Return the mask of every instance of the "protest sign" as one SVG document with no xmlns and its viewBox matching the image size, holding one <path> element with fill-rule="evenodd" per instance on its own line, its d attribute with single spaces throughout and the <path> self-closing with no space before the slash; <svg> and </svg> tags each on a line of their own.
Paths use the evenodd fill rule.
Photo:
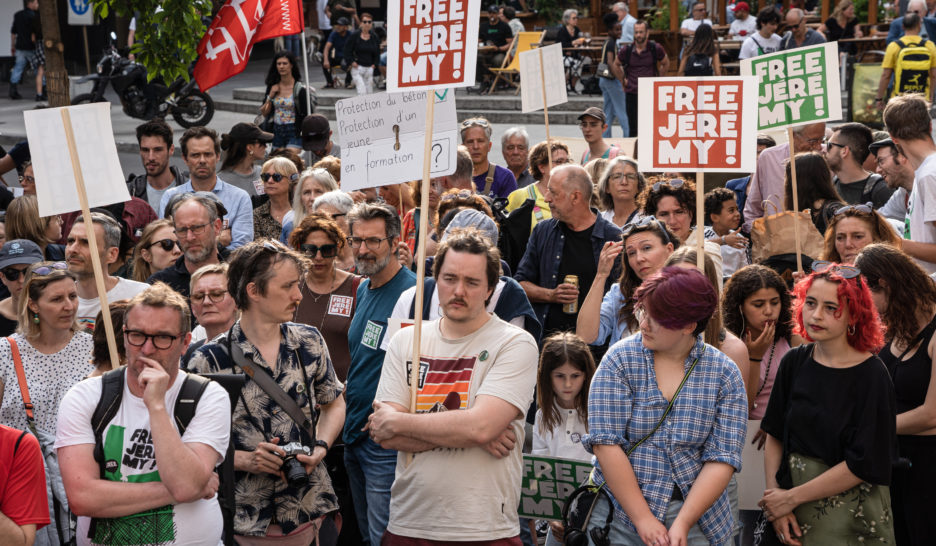
<svg viewBox="0 0 936 546">
<path fill-rule="evenodd" d="M 794 126 L 842 119 L 838 45 L 834 41 L 816 46 L 793 49 L 742 60 L 740 66 L 742 75 L 756 76 L 758 84 L 758 119 L 757 130 Z"/>
<path fill-rule="evenodd" d="M 520 504 L 518 510 L 519 516 L 534 519 L 554 520 L 561 521 L 563 504 L 570 494 L 587 479 L 593 467 L 590 463 L 567 459 L 544 456 L 536 456 L 523 454 L 523 471 Z"/>
<path fill-rule="evenodd" d="M 756 83 L 754 77 L 708 77 L 695 80 L 684 78 L 641 78 L 638 82 L 638 93 L 640 106 L 638 136 L 638 162 L 642 171 L 753 172 L 756 153 Z"/>
<path fill-rule="evenodd" d="M 422 179 L 426 129 L 427 91 L 407 91 L 402 93 L 381 93 L 344 99 L 336 102 L 337 130 L 342 146 L 341 152 L 342 191 L 413 181 Z M 435 98 L 436 111 L 433 116 L 432 142 L 430 146 L 430 175 L 434 177 L 451 174 L 455 171 L 457 147 L 459 138 L 455 106 L 454 91 L 429 91 Z"/>
<path fill-rule="evenodd" d="M 35 177 L 39 182 L 36 187 L 40 217 L 72 212 L 81 209 L 76 183 L 76 178 L 70 156 L 60 107 L 24 111 L 25 125 Z M 67 107 L 76 133 L 75 145 L 81 162 L 81 173 L 87 184 L 85 188 L 89 207 L 98 207 L 130 200 L 117 152 L 110 116 L 110 102 Z"/>
<path fill-rule="evenodd" d="M 544 109 L 543 89 L 545 84 L 545 95 L 546 107 L 554 106 L 568 101 L 561 43 L 551 45 L 519 53 L 521 89 L 522 112 L 526 113 Z M 542 55 L 542 64 L 539 56 Z"/>
<path fill-rule="evenodd" d="M 481 6 L 481 0 L 391 0 L 388 5 L 387 18 L 387 91 L 392 92 L 410 90 L 423 90 L 447 87 L 463 87 L 475 85 L 475 75 Z"/>
</svg>

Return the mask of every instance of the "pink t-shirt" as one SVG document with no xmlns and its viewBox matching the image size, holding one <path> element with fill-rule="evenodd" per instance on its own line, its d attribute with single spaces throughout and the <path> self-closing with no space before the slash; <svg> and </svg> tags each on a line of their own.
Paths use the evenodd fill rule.
<svg viewBox="0 0 936 546">
<path fill-rule="evenodd" d="M 770 355 L 770 348 L 765 354 L 765 358 L 760 364 L 759 380 L 755 392 L 760 391 L 756 397 L 754 403 L 754 407 L 749 414 L 749 419 L 754 420 L 758 420 L 762 419 L 765 413 L 780 362 L 785 353 L 790 350 L 790 346 L 788 342 L 784 337 L 776 341 L 773 353 L 773 357 L 767 362 L 766 357 Z"/>
</svg>

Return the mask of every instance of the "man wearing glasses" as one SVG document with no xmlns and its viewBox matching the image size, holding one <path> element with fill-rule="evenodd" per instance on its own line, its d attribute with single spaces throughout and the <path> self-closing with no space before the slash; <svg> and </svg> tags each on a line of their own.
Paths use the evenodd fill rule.
<svg viewBox="0 0 936 546">
<path fill-rule="evenodd" d="M 785 194 L 784 189 L 785 165 L 790 156 L 790 144 L 786 143 L 763 150 L 758 158 L 757 168 L 749 183 L 747 192 L 748 196 L 744 206 L 743 216 L 744 220 L 743 231 L 749 234 L 753 221 L 764 216 L 763 200 L 770 200 L 780 211 L 785 210 L 783 198 Z M 811 152 L 821 152 L 825 133 L 825 123 L 816 123 L 802 126 L 793 127 L 794 153 Z"/>
<path fill-rule="evenodd" d="M 712 21 L 706 17 L 707 10 L 704 2 L 695 2 L 692 6 L 689 18 L 682 21 L 680 29 L 680 34 L 685 38 L 692 38 L 695 32 L 701 24 L 713 25 Z"/>
<path fill-rule="evenodd" d="M 877 164 L 876 172 L 884 177 L 886 184 L 891 188 L 895 190 L 888 202 L 877 211 L 894 224 L 899 223 L 899 232 L 903 232 L 907 211 L 907 206 L 910 194 L 913 188 L 915 173 L 907 158 L 897 150 L 893 140 L 888 138 L 874 143 L 869 146 L 870 152 L 875 155 Z"/>
<path fill-rule="evenodd" d="M 350 480 L 354 509 L 362 536 L 374 546 L 379 545 L 389 520 L 390 488 L 394 480 L 397 455 L 396 451 L 382 448 L 362 431 L 372 410 L 385 355 L 381 347 L 387 332 L 388 320 L 401 293 L 416 284 L 415 273 L 400 265 L 396 252 L 400 244 L 401 222 L 393 208 L 386 205 L 358 203 L 348 215 L 350 231 L 348 242 L 354 253 L 356 272 L 367 277 L 360 285 L 355 313 L 348 332 L 350 362 L 345 393 L 346 415 L 343 436 L 345 446 L 345 465 Z"/>
<path fill-rule="evenodd" d="M 165 285 L 156 285 L 133 297 L 127 307 L 124 324 L 124 342 L 128 361 L 127 368 L 108 373 L 120 374 L 119 408 L 97 436 L 92 426 L 92 417 L 102 397 L 104 381 L 99 377 L 76 384 L 62 399 L 55 445 L 71 510 L 78 515 L 78 536 L 98 544 L 113 543 L 118 536 L 124 544 L 219 544 L 223 529 L 221 509 L 215 496 L 219 482 L 213 468 L 222 461 L 230 438 L 231 413 L 229 397 L 221 386 L 210 381 L 203 390 L 184 433 L 180 433 L 172 417 L 193 380 L 179 368 L 180 357 L 190 343 L 188 302 Z"/>
<path fill-rule="evenodd" d="M 218 238 L 221 228 L 221 221 L 217 201 L 201 192 L 197 194 L 185 194 L 172 204 L 170 214 L 180 249 L 183 254 L 173 265 L 153 274 L 146 282 L 153 284 L 158 281 L 163 282 L 187 298 L 190 294 L 190 282 L 192 274 L 203 266 L 220 263 L 225 257 L 227 249 L 219 249 Z"/>
<path fill-rule="evenodd" d="M 882 207 L 891 196 L 894 190 L 888 186 L 881 175 L 864 170 L 863 164 L 869 153 L 869 147 L 873 140 L 873 136 L 869 128 L 859 123 L 846 123 L 836 128 L 832 135 L 826 142 L 826 160 L 834 175 L 833 182 L 837 192 L 847 203 L 855 205 L 872 202 L 874 210 Z"/>
<path fill-rule="evenodd" d="M 781 42 L 780 50 L 785 50 L 822 44 L 826 42 L 822 34 L 808 27 L 805 23 L 805 14 L 802 9 L 796 8 L 791 8 L 785 16 L 785 22 L 787 27 L 787 31 L 784 35 Z"/>
</svg>

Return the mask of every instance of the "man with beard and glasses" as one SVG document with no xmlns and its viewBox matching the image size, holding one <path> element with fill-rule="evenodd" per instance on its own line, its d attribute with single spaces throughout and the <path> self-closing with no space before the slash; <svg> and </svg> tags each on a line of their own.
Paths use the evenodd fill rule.
<svg viewBox="0 0 936 546">
<path fill-rule="evenodd" d="M 154 211 L 158 210 L 163 195 L 170 188 L 184 184 L 187 178 L 188 173 L 180 171 L 175 167 L 169 165 L 169 159 L 174 154 L 173 133 L 171 128 L 165 121 L 157 119 L 139 125 L 136 129 L 139 150 L 145 173 L 128 177 L 127 185 L 130 195 L 147 201 Z"/>
<path fill-rule="evenodd" d="M 401 266 L 396 254 L 400 241 L 401 222 L 393 207 L 381 204 L 359 203 L 348 214 L 350 233 L 348 242 L 354 253 L 356 272 L 368 277 L 358 288 L 356 311 L 348 332 L 348 338 L 351 360 L 348 373 L 345 397 L 347 408 L 343 437 L 345 444 L 345 465 L 349 476 L 356 515 L 362 536 L 373 546 L 379 545 L 389 519 L 390 487 L 394 480 L 397 452 L 383 448 L 368 437 L 363 429 L 371 412 L 385 355 L 381 347 L 393 309 L 402 292 L 416 284 L 414 272 Z"/>
<path fill-rule="evenodd" d="M 180 248 L 183 254 L 175 264 L 152 275 L 146 282 L 152 284 L 161 280 L 188 299 L 190 292 L 190 282 L 192 273 L 203 266 L 223 262 L 227 251 L 218 248 L 218 235 L 221 230 L 221 221 L 218 202 L 214 197 L 201 192 L 183 195 L 173 202 L 169 211 Z"/>
<path fill-rule="evenodd" d="M 862 204 L 871 202 L 875 209 L 882 207 L 889 199 L 894 190 L 889 187 L 881 175 L 864 170 L 863 164 L 869 153 L 869 147 L 873 140 L 872 131 L 866 126 L 859 123 L 846 123 L 834 129 L 832 135 L 826 140 L 825 157 L 830 169 L 834 174 L 833 182 L 837 192 L 848 204 Z"/>
<path fill-rule="evenodd" d="M 907 158 L 899 152 L 892 139 L 888 138 L 873 143 L 869 146 L 870 152 L 875 155 L 877 162 L 876 172 L 884 177 L 886 183 L 894 192 L 886 204 L 877 211 L 890 221 L 899 225 L 898 232 L 902 232 L 907 213 L 907 208 L 909 197 L 914 185 L 915 173 Z"/>
</svg>

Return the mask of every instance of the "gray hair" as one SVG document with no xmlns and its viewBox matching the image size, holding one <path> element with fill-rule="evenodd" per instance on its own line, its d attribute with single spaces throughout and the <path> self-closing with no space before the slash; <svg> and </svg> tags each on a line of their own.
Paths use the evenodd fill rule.
<svg viewBox="0 0 936 546">
<path fill-rule="evenodd" d="M 91 212 L 91 216 L 92 224 L 102 226 L 104 233 L 104 240 L 107 248 L 120 247 L 121 233 L 122 229 L 119 223 L 111 216 L 107 214 L 99 212 Z M 84 223 L 84 215 L 78 215 L 72 224 Z M 94 235 L 88 234 L 89 238 Z"/>
<path fill-rule="evenodd" d="M 312 212 L 317 212 L 320 207 L 324 205 L 328 205 L 333 207 L 341 213 L 347 214 L 353 207 L 354 203 L 351 197 L 345 192 L 338 190 L 332 190 L 316 198 L 312 205 Z"/>
<path fill-rule="evenodd" d="M 613 200 L 608 190 L 609 183 L 612 173 L 617 166 L 625 164 L 634 168 L 637 172 L 638 181 L 635 193 L 635 197 L 641 194 L 646 185 L 646 181 L 639 169 L 638 163 L 633 159 L 627 156 L 620 155 L 609 160 L 607 165 L 600 177 L 597 186 L 597 191 L 599 203 L 604 210 L 613 211 L 614 207 Z"/>
<path fill-rule="evenodd" d="M 217 198 L 205 194 L 205 192 L 189 193 L 180 193 L 172 196 L 170 200 L 167 204 L 167 212 L 166 216 L 172 217 L 174 223 L 174 216 L 176 212 L 181 205 L 190 201 L 194 201 L 208 212 L 209 222 L 213 222 L 220 217 Z"/>
<path fill-rule="evenodd" d="M 611 11 L 615 11 L 622 10 L 626 12 L 630 11 L 629 10 L 627 3 L 623 2 L 618 2 L 614 4 L 613 4 L 611 8 Z"/>
<path fill-rule="evenodd" d="M 304 184 L 310 177 L 318 182 L 326 192 L 331 192 L 338 189 L 338 183 L 330 173 L 324 168 L 307 168 L 301 172 L 298 184 L 294 188 L 292 200 L 293 220 L 293 225 L 298 226 L 309 211 L 303 209 L 301 198 Z"/>
<path fill-rule="evenodd" d="M 572 15 L 578 15 L 578 9 L 567 9 L 563 12 L 562 19 L 563 24 L 567 24 L 570 22 Z"/>
<path fill-rule="evenodd" d="M 524 127 L 515 126 L 507 129 L 502 136 L 501 144 L 502 148 L 506 147 L 509 140 L 515 137 L 519 137 L 524 140 L 524 144 L 528 149 L 530 142 L 529 135 Z"/>
<path fill-rule="evenodd" d="M 395 209 L 389 205 L 376 203 L 365 203 L 357 203 L 348 214 L 349 229 L 353 237 L 353 227 L 356 222 L 383 219 L 385 224 L 385 236 L 393 239 L 399 237 L 401 232 L 401 220 Z"/>
<path fill-rule="evenodd" d="M 477 127 L 483 128 L 486 138 L 490 141 L 492 137 L 492 128 L 490 122 L 485 118 L 481 116 L 477 116 L 465 120 L 461 123 L 460 136 L 463 144 L 465 138 L 465 134 L 470 128 Z"/>
</svg>

